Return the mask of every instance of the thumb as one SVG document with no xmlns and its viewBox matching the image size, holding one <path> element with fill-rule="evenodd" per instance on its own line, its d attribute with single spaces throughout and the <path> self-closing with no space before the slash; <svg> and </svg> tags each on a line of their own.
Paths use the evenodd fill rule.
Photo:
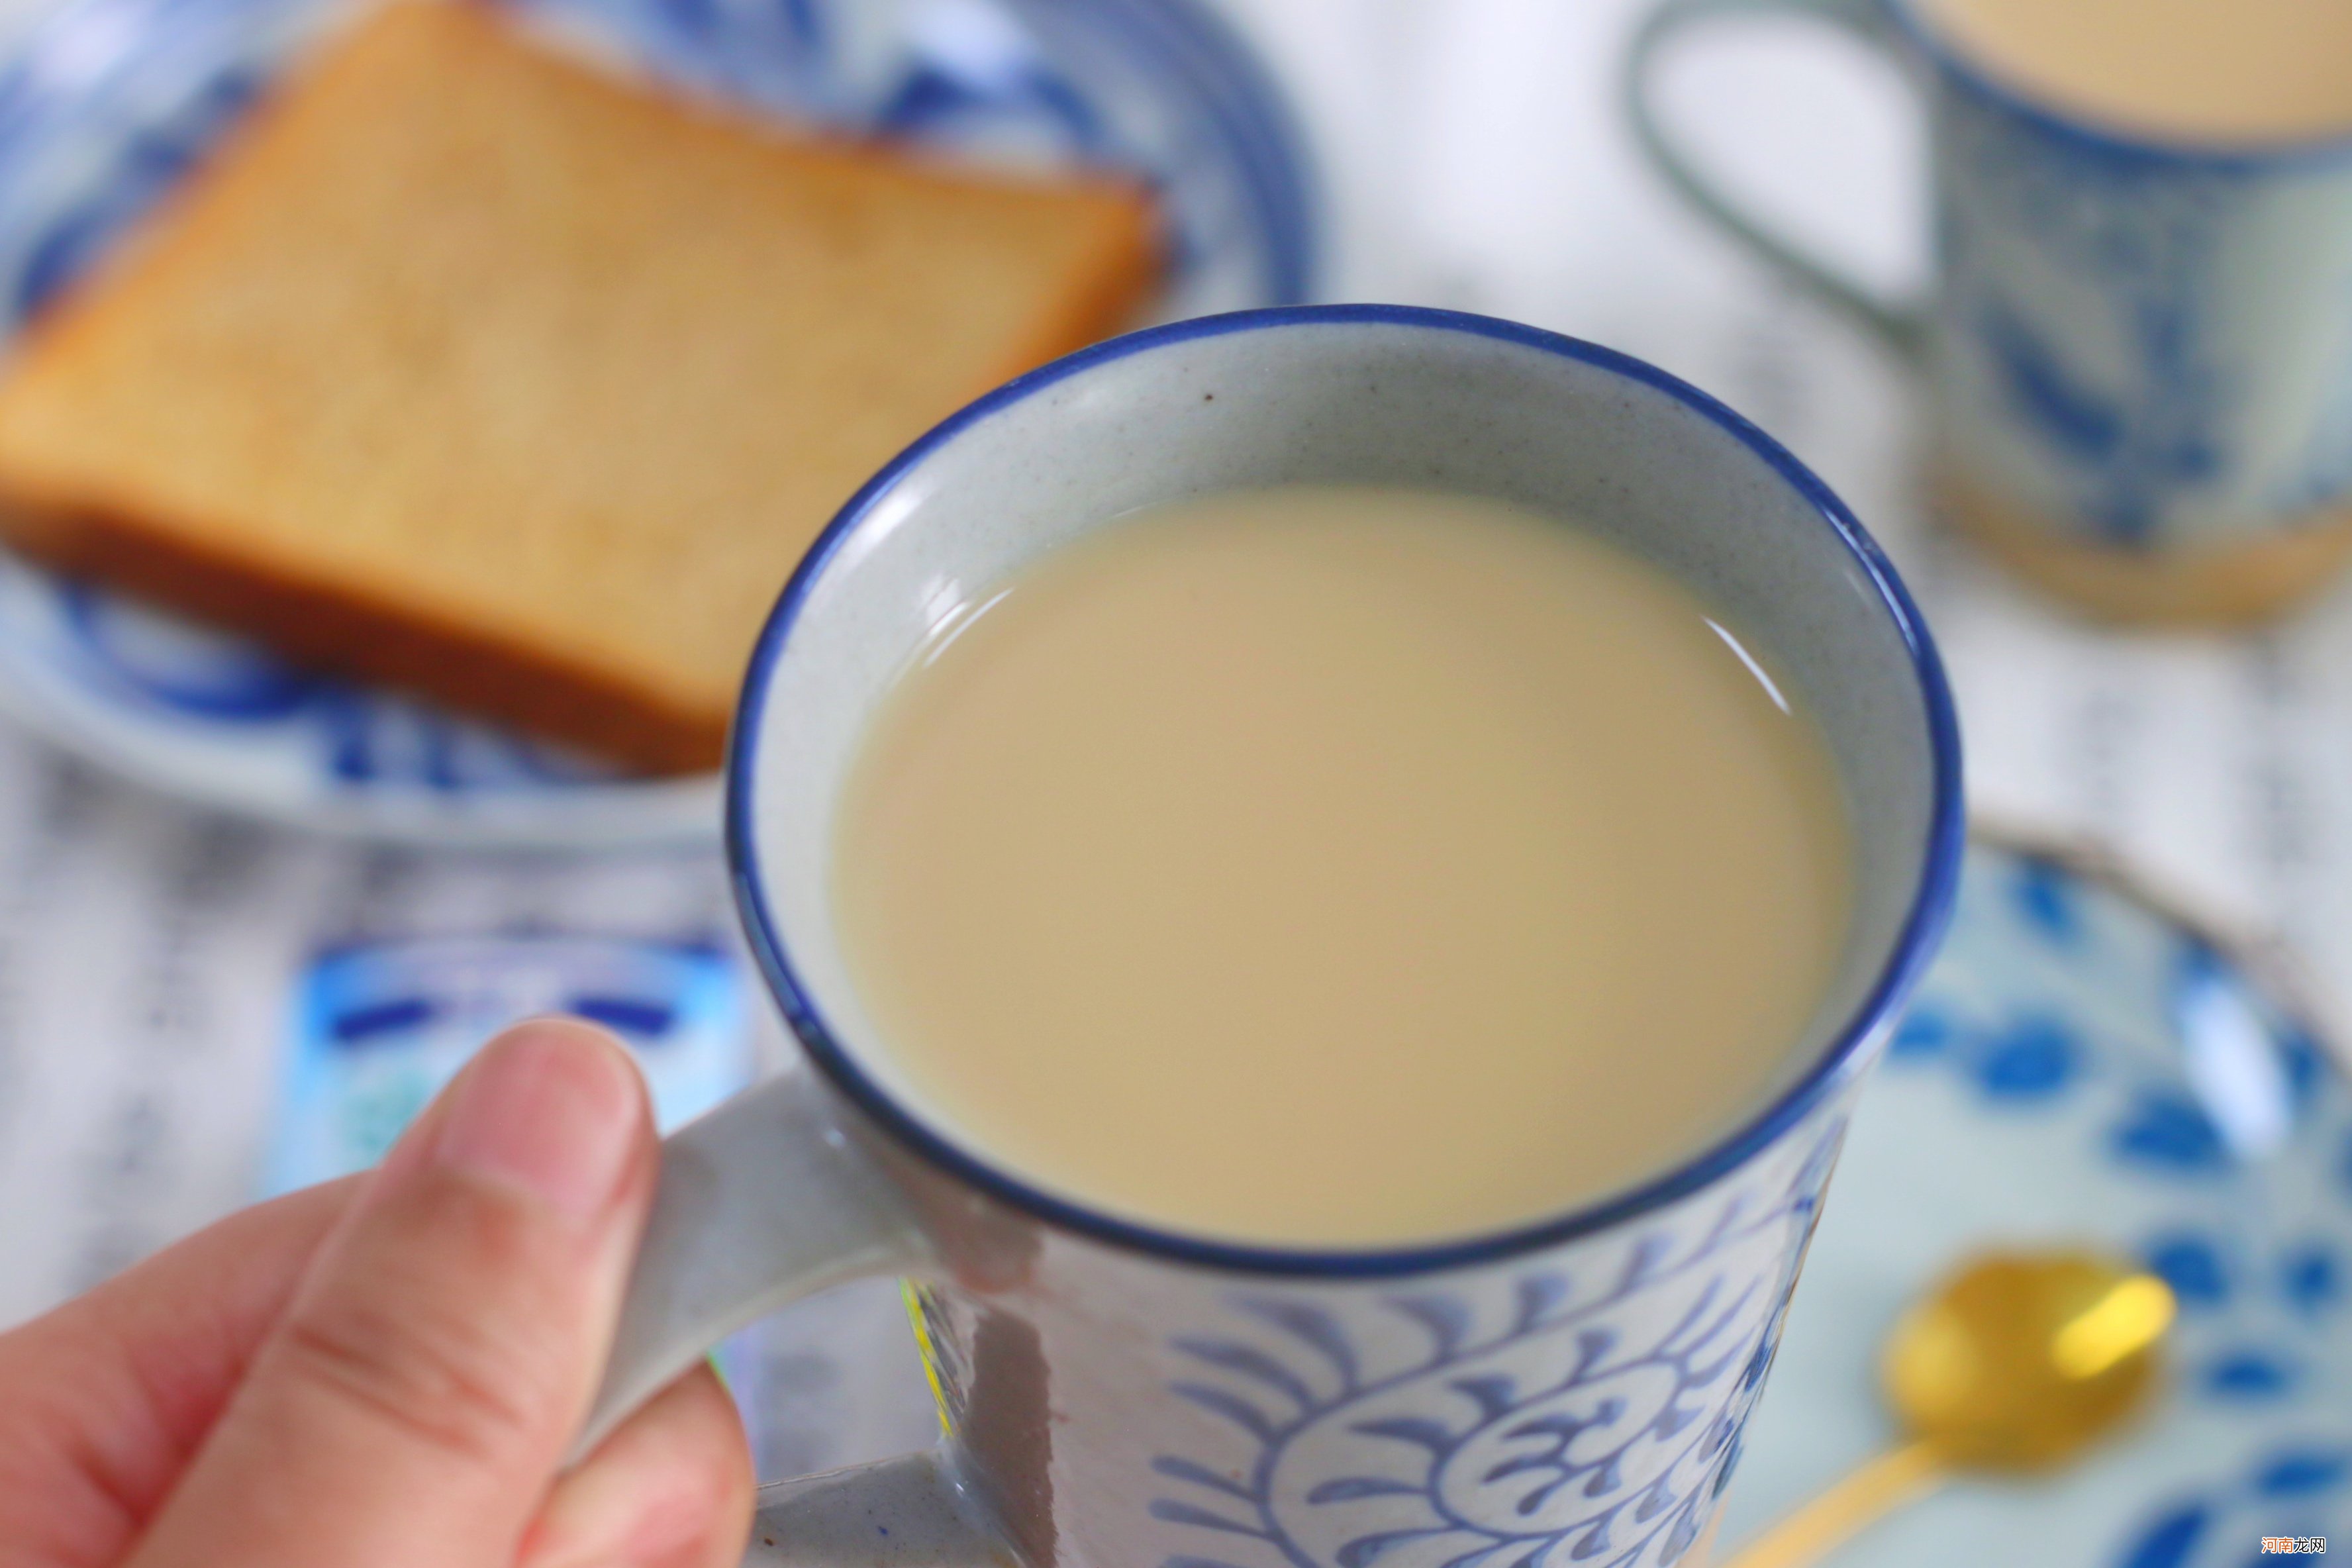
<svg viewBox="0 0 2352 1568">
<path fill-rule="evenodd" d="M 587 1405 L 600 1370 L 656 1174 L 654 1134 L 641 1083 L 625 1051 L 599 1030 L 565 1020 L 538 1020 L 513 1028 L 486 1049 L 395 1147 L 328 1240 L 211 1434 L 129 1562 L 131 1568 L 508 1568 Z"/>
</svg>

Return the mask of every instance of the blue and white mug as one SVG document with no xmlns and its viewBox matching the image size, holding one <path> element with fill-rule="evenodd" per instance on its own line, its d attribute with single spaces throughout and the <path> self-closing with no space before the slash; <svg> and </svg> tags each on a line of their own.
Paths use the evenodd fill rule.
<svg viewBox="0 0 2352 1568">
<path fill-rule="evenodd" d="M 848 502 L 790 583 L 756 649 L 729 760 L 730 864 L 755 953 L 815 1069 L 772 1079 L 667 1141 L 656 1210 L 585 1444 L 727 1333 L 793 1298 L 861 1274 L 912 1277 L 947 1434 L 937 1452 L 765 1489 L 751 1560 L 797 1565 L 1014 1562 L 1025 1568 L 1402 1568 L 1405 1563 L 1648 1568 L 1687 1560 L 1709 1527 L 1771 1353 L 1853 1095 L 1939 934 L 1953 895 L 1961 831 L 1957 730 L 1936 651 L 1898 580 L 1846 509 L 1781 447 L 1722 405 L 1645 364 L 1585 343 L 1476 316 L 1363 305 L 1267 310 L 1189 321 L 1112 341 L 1044 368 L 979 401 L 919 441 Z M 1855 925 L 1811 1031 L 1753 1113 L 1702 1152 L 1536 1226 L 1393 1250 L 1278 1250 L 1151 1227 L 1037 1188 L 907 1098 L 851 986 L 824 890 L 835 800 L 868 714 L 940 616 L 1047 551 L 1143 506 L 1207 491 L 1297 481 L 1388 482 L 1492 495 L 1578 520 L 1669 570 L 1776 651 L 1824 726 L 1849 800 L 1858 851 Z"/>
<path fill-rule="evenodd" d="M 1985 69 L 1938 34 L 1918 0 L 1667 0 L 1638 31 L 1625 66 L 1625 105 L 1636 135 L 1663 175 L 1727 234 L 1921 367 L 1932 399 L 1931 462 L 1937 491 L 1954 518 L 2020 574 L 2092 612 L 2124 620 L 2220 624 L 2269 616 L 2326 584 L 2352 552 L 2352 128 L 2336 140 L 2227 144 L 2128 132 L 2036 97 Z M 1891 54 L 1925 96 L 1929 123 L 1937 278 L 1927 301 L 1889 301 L 1770 230 L 1715 188 L 1663 128 L 1652 99 L 1654 68 L 1669 42 L 1696 23 L 1788 14 L 1832 24 Z"/>
</svg>

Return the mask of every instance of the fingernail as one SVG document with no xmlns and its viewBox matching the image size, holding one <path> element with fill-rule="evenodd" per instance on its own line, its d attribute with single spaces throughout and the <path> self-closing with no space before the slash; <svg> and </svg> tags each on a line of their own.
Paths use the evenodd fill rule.
<svg viewBox="0 0 2352 1568">
<path fill-rule="evenodd" d="M 600 1215 L 616 1194 L 635 1143 L 642 1097 L 635 1071 L 622 1051 L 583 1026 L 551 1021 L 521 1025 L 490 1045 L 459 1079 L 435 1152 L 436 1163 L 482 1181 L 520 1190 L 578 1222 Z"/>
</svg>

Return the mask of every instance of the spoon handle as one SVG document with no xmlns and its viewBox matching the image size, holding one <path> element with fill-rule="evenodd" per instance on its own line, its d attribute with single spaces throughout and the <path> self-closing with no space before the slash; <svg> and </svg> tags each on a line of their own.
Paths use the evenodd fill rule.
<svg viewBox="0 0 2352 1568">
<path fill-rule="evenodd" d="M 1815 1562 L 1867 1524 L 1940 1484 L 1947 1473 L 1945 1463 L 1930 1443 L 1914 1441 L 1874 1457 L 1780 1521 L 1721 1564 L 1721 1568 L 1800 1568 Z"/>
</svg>

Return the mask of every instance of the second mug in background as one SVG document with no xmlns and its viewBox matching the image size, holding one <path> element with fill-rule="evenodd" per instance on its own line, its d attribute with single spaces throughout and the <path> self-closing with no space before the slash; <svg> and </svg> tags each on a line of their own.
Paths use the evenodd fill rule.
<svg viewBox="0 0 2352 1568">
<path fill-rule="evenodd" d="M 2250 10 L 2179 3 L 2127 7 L 2098 0 L 2024 8 L 1987 0 L 1666 0 L 1638 33 L 1627 63 L 1626 104 L 1638 137 L 1663 174 L 1718 226 L 1917 365 L 1929 391 L 1928 480 L 1950 517 L 2027 580 L 2099 616 L 2135 623 L 2224 625 L 2270 616 L 2325 586 L 2352 553 L 2352 63 L 2344 20 L 2309 4 Z M 1769 230 L 1717 191 L 1663 127 L 1653 100 L 1654 68 L 1667 42 L 1698 21 L 1771 14 L 1819 18 L 1892 52 L 1926 95 L 1931 147 L 1937 276 L 1927 301 L 1890 302 Z"/>
</svg>

